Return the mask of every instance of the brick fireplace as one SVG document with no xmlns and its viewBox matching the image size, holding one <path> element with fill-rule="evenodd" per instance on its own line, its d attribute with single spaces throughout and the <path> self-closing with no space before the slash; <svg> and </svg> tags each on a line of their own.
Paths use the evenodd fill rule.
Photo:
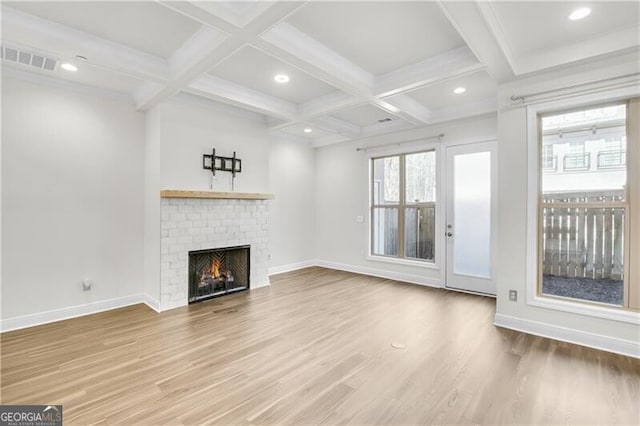
<svg viewBox="0 0 640 426">
<path fill-rule="evenodd" d="M 272 196 L 265 194 L 251 194 L 175 191 L 163 191 L 161 200 L 160 279 L 160 303 L 161 311 L 187 305 L 189 301 L 189 253 L 207 250 L 244 246 L 249 248 L 250 258 L 248 262 L 250 281 L 246 286 L 253 289 L 269 285 L 268 268 L 269 252 L 268 201 Z"/>
</svg>

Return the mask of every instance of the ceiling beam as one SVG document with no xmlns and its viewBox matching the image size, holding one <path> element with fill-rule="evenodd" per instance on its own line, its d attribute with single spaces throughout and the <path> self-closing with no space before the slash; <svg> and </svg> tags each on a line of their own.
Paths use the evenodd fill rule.
<svg viewBox="0 0 640 426">
<path fill-rule="evenodd" d="M 449 79 L 484 70 L 486 66 L 480 63 L 468 47 L 464 46 L 444 53 L 415 64 L 413 64 L 376 78 L 374 94 L 380 98 L 401 94 L 445 81 Z"/>
<path fill-rule="evenodd" d="M 319 116 L 309 121 L 322 130 L 350 137 L 358 137 L 361 133 L 361 127 L 356 125 L 329 115 L 322 116 Z"/>
<path fill-rule="evenodd" d="M 486 22 L 483 18 L 477 2 L 455 2 L 438 0 L 438 5 L 442 11 L 480 62 L 487 67 L 487 72 L 499 83 L 509 80 L 514 77 L 514 70 L 507 55 L 492 33 Z"/>
<path fill-rule="evenodd" d="M 431 117 L 431 111 L 418 102 L 406 95 L 397 95 L 391 98 L 388 98 L 382 101 L 387 105 L 393 107 L 394 112 L 390 110 L 391 113 L 404 119 L 405 120 L 417 125 L 429 124 Z"/>
<path fill-rule="evenodd" d="M 191 93 L 206 97 L 221 102 L 236 106 L 240 106 L 251 110 L 257 112 L 284 120 L 288 122 L 293 121 L 297 119 L 297 109 L 296 105 L 278 98 L 270 96 L 260 92 L 251 90 L 231 82 L 209 75 L 205 75 L 190 84 L 185 90 Z"/>
<path fill-rule="evenodd" d="M 314 117 L 362 105 L 367 104 L 367 100 L 339 91 L 324 96 L 299 105 L 299 114 L 302 119 L 310 119 Z"/>
<path fill-rule="evenodd" d="M 214 66 L 232 54 L 244 45 L 244 41 L 228 37 L 220 32 L 208 27 L 203 27 L 183 45 L 170 59 L 171 68 L 171 77 L 167 83 L 154 91 L 147 92 L 145 97 L 138 98 L 136 106 L 138 110 L 146 110 L 160 103 L 181 90 L 194 80 L 204 74 Z"/>
<path fill-rule="evenodd" d="M 276 2 L 265 8 L 260 8 L 259 13 L 254 15 L 249 23 L 243 28 L 236 27 L 223 18 L 214 14 L 217 9 L 206 9 L 206 5 L 198 3 L 173 3 L 162 2 L 163 5 L 205 23 L 203 27 L 180 48 L 171 58 L 172 70 L 171 78 L 164 87 L 146 94 L 146 98 L 139 98 L 138 109 L 145 110 L 161 102 L 169 97 L 186 88 L 193 82 L 248 43 L 280 22 L 304 3 L 292 2 Z"/>
<path fill-rule="evenodd" d="M 256 47 L 295 66 L 309 74 L 350 94 L 357 96 L 370 96 L 374 78 L 371 74 L 350 61 L 294 27 L 286 23 L 280 23 L 263 34 L 259 39 L 254 41 Z"/>
<path fill-rule="evenodd" d="M 158 4 L 170 9 L 183 15 L 204 25 L 224 32 L 230 35 L 236 32 L 240 27 L 238 18 L 227 12 L 216 2 L 175 1 L 157 0 Z"/>
</svg>

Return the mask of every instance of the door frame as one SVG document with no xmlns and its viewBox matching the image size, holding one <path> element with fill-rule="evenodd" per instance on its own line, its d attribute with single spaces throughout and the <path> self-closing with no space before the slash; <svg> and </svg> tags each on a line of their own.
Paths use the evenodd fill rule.
<svg viewBox="0 0 640 426">
<path fill-rule="evenodd" d="M 442 253 L 444 257 L 444 287 L 451 290 L 468 292 L 495 297 L 496 293 L 497 224 L 498 200 L 497 188 L 498 178 L 497 151 L 498 147 L 496 138 L 489 140 L 459 144 L 446 145 L 443 152 L 445 173 L 444 180 L 444 214 L 445 220 L 443 228 L 445 242 Z M 490 216 L 491 226 L 491 239 L 490 248 L 491 252 L 490 265 L 490 278 L 488 279 L 453 273 L 452 245 L 455 240 L 446 236 L 448 224 L 453 224 L 453 192 L 455 188 L 453 184 L 453 159 L 456 154 L 474 153 L 489 152 L 491 161 L 491 212 Z M 455 236 L 455 223 L 453 230 Z"/>
</svg>

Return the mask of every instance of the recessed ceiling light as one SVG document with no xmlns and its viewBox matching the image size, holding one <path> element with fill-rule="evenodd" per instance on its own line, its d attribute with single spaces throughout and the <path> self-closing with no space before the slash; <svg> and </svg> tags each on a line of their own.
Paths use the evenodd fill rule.
<svg viewBox="0 0 640 426">
<path fill-rule="evenodd" d="M 274 76 L 274 80 L 279 83 L 286 83 L 290 81 L 290 77 L 288 75 L 284 74 L 278 74 Z"/>
<path fill-rule="evenodd" d="M 579 20 L 584 18 L 590 15 L 591 13 L 591 9 L 589 8 L 581 8 L 574 10 L 569 16 L 570 21 L 571 20 Z"/>
<path fill-rule="evenodd" d="M 305 128 L 304 131 L 306 133 L 311 133 L 313 130 L 310 128 Z"/>
<path fill-rule="evenodd" d="M 78 69 L 76 66 L 70 63 L 63 63 L 59 66 L 64 70 L 72 72 L 76 72 Z"/>
<path fill-rule="evenodd" d="M 466 88 L 462 87 L 458 87 L 453 90 L 453 93 L 457 94 L 461 94 L 465 92 L 466 92 Z"/>
</svg>

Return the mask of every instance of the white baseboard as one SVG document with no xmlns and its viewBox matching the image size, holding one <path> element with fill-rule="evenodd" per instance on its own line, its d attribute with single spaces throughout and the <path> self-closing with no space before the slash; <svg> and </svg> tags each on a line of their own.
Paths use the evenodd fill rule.
<svg viewBox="0 0 640 426">
<path fill-rule="evenodd" d="M 440 280 L 417 275 L 384 270 L 351 265 L 328 261 L 320 260 L 315 260 L 315 266 L 325 267 L 326 268 L 345 271 L 382 278 L 405 282 L 432 287 L 443 288 L 443 286 Z"/>
<path fill-rule="evenodd" d="M 267 280 L 262 282 L 258 283 L 251 284 L 250 290 L 257 289 L 257 288 L 266 287 L 270 286 L 270 281 L 268 278 Z"/>
<path fill-rule="evenodd" d="M 268 272 L 269 276 L 293 271 L 300 269 L 306 268 L 308 267 L 317 266 L 316 260 L 309 260 L 305 261 L 288 264 L 269 268 Z"/>
<path fill-rule="evenodd" d="M 145 297 L 142 293 L 80 305 L 63 308 L 44 312 L 6 319 L 2 320 L 0 324 L 0 331 L 3 332 L 21 329 L 63 320 L 106 311 L 136 304 L 143 303 L 147 303 Z"/>
<path fill-rule="evenodd" d="M 496 314 L 494 320 L 494 325 L 501 327 L 539 336 L 584 346 L 636 358 L 640 358 L 640 342 L 614 338 L 600 334 L 596 334 L 534 321 L 501 314 Z"/>
<path fill-rule="evenodd" d="M 146 293 L 143 296 L 143 300 L 146 305 L 155 311 L 159 313 L 162 311 L 161 308 L 160 301 Z"/>
</svg>

